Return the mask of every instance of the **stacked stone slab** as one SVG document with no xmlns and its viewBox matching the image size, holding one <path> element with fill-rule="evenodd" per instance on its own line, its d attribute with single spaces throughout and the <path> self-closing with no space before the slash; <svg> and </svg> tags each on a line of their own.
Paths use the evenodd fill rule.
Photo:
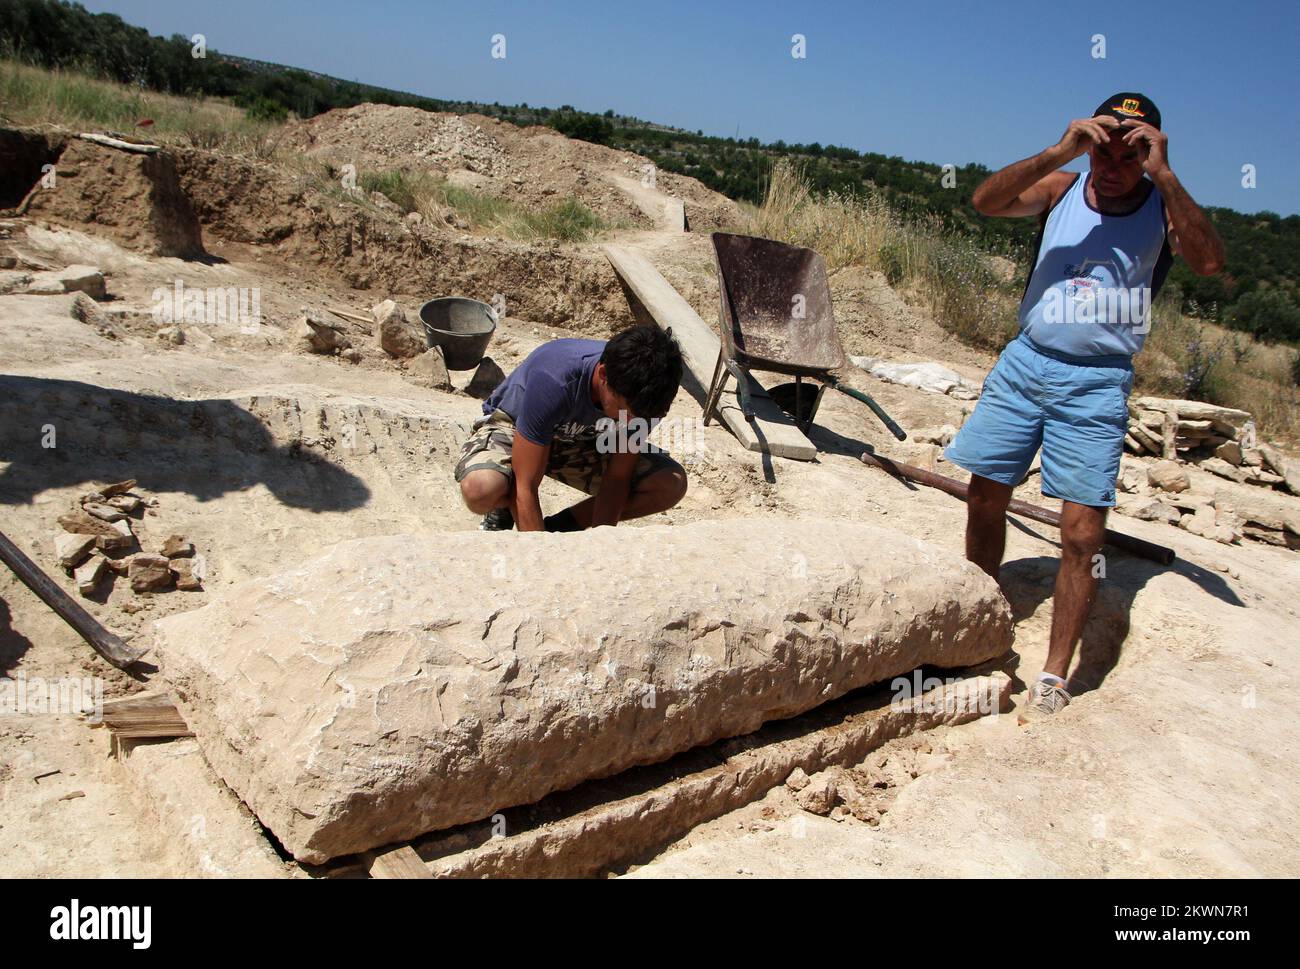
<svg viewBox="0 0 1300 969">
<path fill-rule="evenodd" d="M 232 587 L 203 609 L 160 620 L 157 655 L 210 764 L 298 860 L 314 863 L 490 816 L 494 811 L 724 738 L 749 733 L 767 721 L 796 715 L 855 688 L 889 679 L 924 664 L 955 668 L 985 661 L 1008 651 L 1013 636 L 1008 606 L 991 579 L 956 556 L 891 530 L 842 522 L 743 520 L 597 530 L 567 535 L 477 532 L 396 536 L 344 542 L 296 570 Z"/>
</svg>

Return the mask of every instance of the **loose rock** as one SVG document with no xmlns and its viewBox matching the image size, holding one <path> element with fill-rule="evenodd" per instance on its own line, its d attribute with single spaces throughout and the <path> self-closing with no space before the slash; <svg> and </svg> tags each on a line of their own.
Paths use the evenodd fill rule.
<svg viewBox="0 0 1300 969">
<path fill-rule="evenodd" d="M 737 519 L 560 534 L 510 534 L 511 582 L 490 579 L 504 536 L 476 531 L 342 541 L 312 563 L 223 589 L 209 606 L 160 619 L 155 653 L 211 766 L 296 858 L 313 863 L 475 820 L 591 779 L 754 730 L 766 719 L 793 716 L 854 689 L 928 665 L 971 666 L 1004 654 L 1013 638 L 1009 607 L 993 580 L 958 555 L 879 526 L 840 522 Z M 718 568 L 717 550 L 724 545 L 745 570 Z M 566 593 L 577 580 L 584 588 L 580 603 Z M 412 581 L 437 569 L 438 583 Z M 804 565 L 792 580 L 790 561 L 797 556 Z M 617 571 L 590 564 L 618 560 Z"/>
<path fill-rule="evenodd" d="M 489 357 L 484 357 L 478 366 L 470 382 L 465 388 L 465 392 L 471 396 L 480 399 L 486 399 L 505 378 L 504 371 Z"/>
<path fill-rule="evenodd" d="M 441 348 L 435 346 L 425 351 L 410 362 L 406 370 L 421 386 L 441 390 L 451 390 L 452 386 Z"/>
<path fill-rule="evenodd" d="M 165 556 L 148 553 L 139 553 L 131 557 L 128 569 L 128 577 L 133 591 L 138 592 L 153 591 L 167 587 L 172 583 L 173 575 L 169 566 L 169 561 Z"/>
<path fill-rule="evenodd" d="M 76 534 L 66 532 L 55 533 L 54 540 L 55 548 L 60 564 L 65 568 L 74 568 L 83 560 L 95 544 L 95 537 L 90 535 Z"/>
<path fill-rule="evenodd" d="M 180 557 L 193 556 L 195 547 L 182 536 L 173 534 L 164 541 L 161 551 L 163 555 L 170 559 Z"/>
<path fill-rule="evenodd" d="M 1177 493 L 1188 490 L 1191 486 L 1190 479 L 1185 469 L 1172 460 L 1163 460 L 1155 462 L 1147 471 L 1149 483 L 1154 487 L 1165 491 Z"/>
<path fill-rule="evenodd" d="M 96 552 L 84 563 L 74 571 L 74 577 L 81 595 L 86 596 L 93 594 L 106 569 L 106 558 Z"/>
<path fill-rule="evenodd" d="M 427 344 L 422 332 L 409 322 L 404 312 L 396 302 L 390 299 L 378 304 L 371 309 L 377 323 L 377 336 L 380 347 L 390 356 L 402 359 L 416 357 L 425 352 Z"/>
</svg>

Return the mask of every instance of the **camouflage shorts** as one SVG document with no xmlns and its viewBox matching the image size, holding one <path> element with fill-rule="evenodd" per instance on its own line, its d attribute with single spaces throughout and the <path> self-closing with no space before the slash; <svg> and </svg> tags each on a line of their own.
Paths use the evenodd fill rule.
<svg viewBox="0 0 1300 969">
<path fill-rule="evenodd" d="M 512 455 L 515 426 L 511 417 L 499 409 L 475 423 L 455 469 L 455 480 L 459 482 L 472 471 L 485 468 L 494 470 L 509 478 L 513 478 Z M 590 495 L 597 493 L 609 455 L 597 451 L 597 433 L 593 430 L 590 434 L 574 438 L 555 438 L 551 444 L 546 472 L 547 476 Z M 632 479 L 633 485 L 655 472 L 680 466 L 666 451 L 648 444 L 647 449 L 639 458 Z"/>
</svg>

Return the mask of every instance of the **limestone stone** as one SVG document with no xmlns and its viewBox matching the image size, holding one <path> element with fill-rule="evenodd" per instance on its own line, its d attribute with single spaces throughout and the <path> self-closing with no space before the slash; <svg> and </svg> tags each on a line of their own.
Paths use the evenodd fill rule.
<svg viewBox="0 0 1300 969">
<path fill-rule="evenodd" d="M 138 497 L 130 495 L 115 495 L 106 499 L 106 504 L 120 511 L 129 515 L 135 512 L 141 508 L 142 502 Z"/>
<path fill-rule="evenodd" d="M 84 559 L 95 543 L 95 537 L 90 535 L 76 534 L 65 531 L 55 534 L 54 538 L 55 550 L 61 565 L 66 568 L 74 568 Z"/>
<path fill-rule="evenodd" d="M 95 590 L 106 569 L 106 558 L 99 553 L 95 553 L 74 571 L 74 580 L 77 584 L 80 594 L 84 596 L 91 595 Z"/>
<path fill-rule="evenodd" d="M 911 440 L 917 443 L 928 443 L 946 447 L 956 435 L 957 430 L 952 424 L 946 424 L 941 426 L 924 428 L 912 432 Z"/>
<path fill-rule="evenodd" d="M 414 358 L 426 352 L 427 344 L 422 332 L 408 320 L 404 312 L 396 302 L 390 299 L 373 306 L 372 311 L 377 323 L 376 331 L 380 347 L 390 356 L 401 359 Z"/>
<path fill-rule="evenodd" d="M 109 504 L 96 502 L 88 502 L 83 505 L 84 510 L 90 515 L 107 523 L 112 523 L 121 520 L 126 517 L 125 513 Z"/>
<path fill-rule="evenodd" d="M 1186 491 L 1190 486 L 1190 479 L 1185 469 L 1173 460 L 1162 460 L 1154 463 L 1148 470 L 1148 481 L 1154 487 L 1165 491 L 1174 492 Z"/>
<path fill-rule="evenodd" d="M 177 589 L 184 591 L 201 591 L 202 587 L 201 580 L 195 573 L 193 560 L 189 558 L 174 558 L 169 560 L 169 568 L 175 577 Z"/>
<path fill-rule="evenodd" d="M 351 346 L 350 341 L 345 334 L 343 324 L 322 315 L 306 312 L 300 319 L 295 332 L 296 339 L 310 352 L 321 354 L 334 354 Z"/>
<path fill-rule="evenodd" d="M 165 556 L 148 553 L 139 553 L 131 558 L 128 569 L 128 577 L 133 591 L 138 592 L 152 591 L 164 588 L 171 584 L 173 576 L 169 566 L 169 561 Z"/>
<path fill-rule="evenodd" d="M 1264 467 L 1276 474 L 1285 478 L 1288 472 L 1288 463 L 1284 456 L 1275 448 L 1267 444 L 1260 444 L 1257 449 L 1260 455 Z"/>
<path fill-rule="evenodd" d="M 811 813 L 826 816 L 840 801 L 836 772 L 824 771 L 811 778 L 808 784 L 795 794 L 795 799 L 801 808 Z"/>
<path fill-rule="evenodd" d="M 1247 481 L 1247 475 L 1240 469 L 1219 458 L 1215 457 L 1201 462 L 1199 466 L 1203 469 L 1226 479 L 1239 482 Z"/>
<path fill-rule="evenodd" d="M 1118 513 L 1141 520 L 1154 521 L 1162 521 L 1172 524 L 1177 524 L 1180 517 L 1180 512 L 1168 504 L 1154 498 L 1142 497 L 1130 497 L 1126 496 L 1118 501 L 1115 509 Z"/>
<path fill-rule="evenodd" d="M 1235 441 L 1228 441 L 1216 448 L 1215 456 L 1235 466 L 1240 466 L 1243 462 L 1243 456 L 1242 449 L 1239 443 Z"/>
<path fill-rule="evenodd" d="M 193 556 L 195 547 L 182 536 L 173 534 L 164 541 L 161 550 L 162 554 L 169 558 Z"/>
<path fill-rule="evenodd" d="M 793 791 L 800 791 L 807 787 L 810 782 L 810 778 L 802 767 L 798 767 L 790 773 L 784 784 Z"/>
<path fill-rule="evenodd" d="M 1220 421 L 1238 428 L 1251 419 L 1251 415 L 1246 411 L 1214 405 L 1205 402 L 1151 397 L 1140 397 L 1132 404 L 1139 410 L 1166 412 L 1173 411 L 1181 421 L 1198 420 Z"/>
<path fill-rule="evenodd" d="M 1225 490 L 1216 494 L 1216 506 L 1230 508 L 1244 521 L 1267 529 L 1284 530 L 1300 535 L 1300 503 L 1283 494 L 1253 489 L 1237 488 L 1230 493 Z"/>
<path fill-rule="evenodd" d="M 1009 607 L 990 578 L 960 557 L 885 528 L 840 522 L 741 520 L 601 529 L 572 534 L 467 532 L 371 538 L 340 543 L 313 562 L 222 590 L 209 606 L 159 620 L 156 653 L 210 764 L 297 859 L 314 863 L 490 816 L 495 811 L 753 729 L 926 664 L 960 668 L 1005 654 L 1012 637 Z"/>
<path fill-rule="evenodd" d="M 97 267 L 85 265 L 75 265 L 60 269 L 34 274 L 24 293 L 31 295 L 58 295 L 80 291 L 95 300 L 103 300 L 107 296 L 104 276 Z"/>
<path fill-rule="evenodd" d="M 441 347 L 435 347 L 427 349 L 408 364 L 407 371 L 419 385 L 432 389 L 451 390 L 452 386 Z"/>
</svg>

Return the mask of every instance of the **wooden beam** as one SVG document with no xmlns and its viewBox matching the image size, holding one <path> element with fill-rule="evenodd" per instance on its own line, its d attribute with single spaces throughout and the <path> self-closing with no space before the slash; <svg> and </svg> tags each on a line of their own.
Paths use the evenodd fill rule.
<svg viewBox="0 0 1300 969">
<path fill-rule="evenodd" d="M 689 304 L 643 256 L 613 245 L 604 245 L 602 249 L 629 291 L 633 294 L 656 324 L 664 329 L 670 328 L 681 347 L 686 370 L 683 382 L 689 392 L 703 405 L 720 352 L 720 340 Z M 724 392 L 719 405 L 719 416 L 747 449 L 799 460 L 813 460 L 817 453 L 815 445 L 799 430 L 792 418 L 781 409 L 752 375 L 748 382 L 755 417 L 746 421 L 733 391 Z"/>
<path fill-rule="evenodd" d="M 82 133 L 77 136 L 82 139 L 99 145 L 133 153 L 146 154 L 156 154 L 162 149 L 157 145 L 128 142 L 120 139 L 94 133 Z"/>
<path fill-rule="evenodd" d="M 434 879 L 433 875 L 415 850 L 408 844 L 391 850 L 379 852 L 365 852 L 365 859 L 369 866 L 370 877 L 380 879 Z"/>
<path fill-rule="evenodd" d="M 106 701 L 102 704 L 100 722 L 111 729 L 117 737 L 134 739 L 147 738 L 156 739 L 194 736 L 178 709 L 174 695 L 168 691 L 150 691 Z"/>
<path fill-rule="evenodd" d="M 0 532 L 0 559 L 44 602 L 72 627 L 89 645 L 114 666 L 125 669 L 135 663 L 148 651 L 144 648 L 129 645 L 105 627 L 71 597 L 4 535 Z"/>
</svg>

